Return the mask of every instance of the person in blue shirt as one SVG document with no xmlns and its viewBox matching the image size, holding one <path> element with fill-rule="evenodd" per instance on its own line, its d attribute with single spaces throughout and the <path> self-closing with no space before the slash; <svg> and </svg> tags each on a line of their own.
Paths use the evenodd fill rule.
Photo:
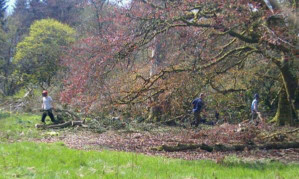
<svg viewBox="0 0 299 179">
<path fill-rule="evenodd" d="M 204 105 L 204 95 L 202 92 L 199 97 L 200 98 L 197 98 L 192 101 L 193 109 L 192 111 L 194 115 L 194 120 L 191 124 L 192 127 L 193 125 L 197 128 L 199 124 L 202 120 L 200 114 L 203 109 Z"/>
<path fill-rule="evenodd" d="M 258 116 L 259 111 L 258 110 L 259 96 L 260 95 L 256 94 L 254 96 L 254 100 L 252 101 L 251 108 L 252 122 L 254 119 L 255 121 Z"/>
</svg>

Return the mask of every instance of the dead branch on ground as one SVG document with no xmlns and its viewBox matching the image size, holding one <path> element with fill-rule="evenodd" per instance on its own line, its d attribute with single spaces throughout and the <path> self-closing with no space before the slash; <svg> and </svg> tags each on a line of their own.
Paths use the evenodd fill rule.
<svg viewBox="0 0 299 179">
<path fill-rule="evenodd" d="M 42 124 L 36 124 L 35 126 L 36 128 L 45 129 L 55 129 L 68 127 L 73 126 L 81 126 L 86 122 L 84 121 L 69 121 L 64 123 L 58 124 L 52 124 L 48 125 Z"/>
<path fill-rule="evenodd" d="M 299 142 L 290 142 L 288 143 L 269 143 L 261 145 L 227 145 L 221 144 L 209 145 L 202 143 L 204 144 L 179 144 L 175 146 L 172 146 L 164 145 L 157 147 L 151 149 L 153 150 L 171 152 L 184 151 L 188 150 L 192 150 L 200 148 L 201 149 L 209 152 L 216 151 L 240 151 L 257 149 L 264 150 L 279 149 L 298 148 L 299 148 Z"/>
</svg>

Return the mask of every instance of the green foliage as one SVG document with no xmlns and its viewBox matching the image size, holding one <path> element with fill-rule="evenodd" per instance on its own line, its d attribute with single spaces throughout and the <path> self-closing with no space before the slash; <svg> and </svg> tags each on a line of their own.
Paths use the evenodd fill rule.
<svg viewBox="0 0 299 179">
<path fill-rule="evenodd" d="M 17 23 L 13 17 L 12 19 L 10 15 L 5 19 L 5 23 L 2 30 L 0 26 L 0 80 L 0 90 L 3 94 L 5 96 L 9 96 L 13 95 L 17 90 L 18 92 L 19 86 L 17 85 L 17 81 L 18 77 L 13 75 L 13 74 L 15 67 L 11 60 L 18 40 L 20 37 L 18 36 L 19 30 L 17 27 Z"/>
<path fill-rule="evenodd" d="M 25 97 L 24 96 L 27 92 L 28 91 L 24 88 L 20 89 L 13 97 L 13 98 L 18 99 Z"/>
<path fill-rule="evenodd" d="M 70 27 L 55 20 L 51 19 L 42 19 L 44 20 L 37 21 L 30 27 L 30 31 L 29 36 L 25 37 L 25 39 L 17 45 L 17 50 L 13 61 L 18 65 L 17 73 L 20 74 L 22 82 L 27 83 L 38 83 L 42 85 L 44 83 L 51 85 L 51 79 L 55 76 L 57 72 L 60 68 L 60 58 L 63 53 L 63 49 L 69 46 L 74 40 L 75 31 Z"/>
<path fill-rule="evenodd" d="M 124 122 L 118 119 L 110 118 L 104 118 L 100 119 L 94 119 L 88 122 L 89 129 L 95 132 L 100 133 L 105 132 L 107 130 L 111 129 L 116 130 L 125 129 L 127 126 L 128 125 Z"/>
<path fill-rule="evenodd" d="M 8 40 L 7 34 L 2 28 L 2 26 L 0 22 L 0 67 L 1 69 L 4 63 L 4 59 L 6 54 L 5 52 L 7 49 L 7 38 Z M 1 22 L 1 19 L 0 21 Z"/>
</svg>

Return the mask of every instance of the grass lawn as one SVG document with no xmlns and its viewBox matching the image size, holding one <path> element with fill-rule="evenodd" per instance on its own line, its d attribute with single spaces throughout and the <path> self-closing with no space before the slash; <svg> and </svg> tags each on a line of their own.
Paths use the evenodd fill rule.
<svg viewBox="0 0 299 179">
<path fill-rule="evenodd" d="M 37 130 L 34 126 L 35 124 L 40 122 L 40 116 L 28 114 L 16 114 L 4 113 L 0 111 L 0 140 L 1 142 L 8 141 L 13 142 L 11 141 L 26 140 L 30 138 L 36 138 L 40 137 L 40 131 Z"/>
<path fill-rule="evenodd" d="M 40 144 L 28 142 L 19 142 L 14 144 L 2 143 L 0 147 L 0 177 L 5 178 L 21 177 L 30 178 L 84 178 L 268 178 L 299 178 L 298 174 L 299 166 L 294 164 L 285 165 L 277 162 L 253 162 L 249 163 L 232 161 L 228 160 L 223 162 L 223 164 L 217 164 L 211 161 L 188 161 L 147 156 L 133 153 L 106 151 L 81 151 L 67 148 L 63 143 L 47 144 Z"/>
<path fill-rule="evenodd" d="M 212 161 L 199 160 L 193 161 L 147 156 L 141 154 L 109 151 L 89 151 L 70 149 L 62 143 L 46 144 L 42 143 L 26 142 L 28 138 L 41 137 L 38 130 L 34 129 L 34 123 L 38 122 L 39 117 L 30 115 L 12 115 L 0 113 L 0 178 L 98 178 L 185 178 L 259 178 L 291 178 L 289 179 L 299 178 L 299 164 L 285 164 L 277 162 L 265 161 L 259 161 L 245 162 L 235 157 L 229 157 L 219 164 Z"/>
</svg>

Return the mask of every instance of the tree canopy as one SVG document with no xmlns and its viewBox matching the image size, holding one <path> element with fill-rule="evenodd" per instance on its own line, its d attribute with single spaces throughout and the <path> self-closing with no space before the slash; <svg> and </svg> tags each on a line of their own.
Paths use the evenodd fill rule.
<svg viewBox="0 0 299 179">
<path fill-rule="evenodd" d="M 31 25 L 29 35 L 22 41 L 18 44 L 16 50 L 16 54 L 14 60 L 17 65 L 17 73 L 21 74 L 21 79 L 25 82 L 37 83 L 41 85 L 44 83 L 51 86 L 51 80 L 55 75 L 60 68 L 60 61 L 62 54 L 74 40 L 75 31 L 70 27 L 55 20 L 51 19 L 44 19 L 35 22 Z"/>
<path fill-rule="evenodd" d="M 104 14 L 98 21 L 103 22 L 109 19 L 106 29 L 101 31 L 99 38 L 91 37 L 82 42 L 87 49 L 81 49 L 78 58 L 85 52 L 85 58 L 80 63 L 73 60 L 69 61 L 71 72 L 69 79 L 79 82 L 79 85 L 70 84 L 64 94 L 73 94 L 72 89 L 79 92 L 81 97 L 90 100 L 84 100 L 84 105 L 90 105 L 104 96 L 103 91 L 109 91 L 114 96 L 113 100 L 115 104 L 131 104 L 151 102 L 162 104 L 162 100 L 174 99 L 181 102 L 179 109 L 186 105 L 199 90 L 210 89 L 224 95 L 239 95 L 252 96 L 254 92 L 252 82 L 247 79 L 248 75 L 256 72 L 270 74 L 277 69 L 280 76 L 276 75 L 272 76 L 278 79 L 274 84 L 281 87 L 279 102 L 284 101 L 284 112 L 278 107 L 276 120 L 291 123 L 292 115 L 296 115 L 295 107 L 298 103 L 298 97 L 296 97 L 297 79 L 293 64 L 297 54 L 295 48 L 297 41 L 297 24 L 294 20 L 294 14 L 289 12 L 294 7 L 292 1 L 277 2 L 268 4 L 263 1 L 172 1 L 161 2 L 153 0 L 147 1 L 131 1 L 130 9 L 120 8 L 111 15 Z M 89 66 L 89 70 L 84 73 L 76 73 L 78 64 Z M 116 77 L 123 82 L 118 84 L 114 83 Z M 182 77 L 196 79 L 187 81 Z M 123 74 L 129 74 L 128 78 L 124 78 Z M 268 65 L 272 70 L 265 70 Z M 143 62 L 135 60 L 144 58 Z M 101 51 L 109 46 L 108 50 Z M 114 49 L 110 54 L 110 49 Z M 105 90 L 100 90 L 105 86 Z"/>
</svg>

